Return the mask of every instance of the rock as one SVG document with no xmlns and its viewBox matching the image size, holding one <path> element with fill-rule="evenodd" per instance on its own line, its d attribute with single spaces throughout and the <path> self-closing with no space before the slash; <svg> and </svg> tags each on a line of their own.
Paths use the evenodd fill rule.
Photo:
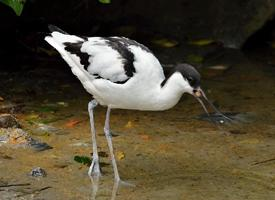
<svg viewBox="0 0 275 200">
<path fill-rule="evenodd" d="M 32 138 L 28 133 L 21 129 L 17 128 L 13 128 L 3 129 L 4 128 L 0 129 L 0 143 L 4 144 L 9 147 L 13 147 L 16 148 L 20 147 L 27 148 L 29 147 L 35 150 L 36 151 L 41 151 L 53 148 L 51 147 L 46 143 L 41 142 Z"/>
<path fill-rule="evenodd" d="M 85 142 L 77 142 L 72 144 L 71 145 L 71 146 L 80 147 L 88 147 L 91 145 Z"/>
<path fill-rule="evenodd" d="M 34 167 L 30 173 L 30 176 L 37 177 L 46 177 L 47 175 L 46 171 L 43 169 L 39 167 L 35 167 L 35 169 Z"/>
<path fill-rule="evenodd" d="M 21 127 L 18 121 L 17 120 L 13 115 L 9 114 L 0 114 L 0 128 L 19 128 Z"/>
<path fill-rule="evenodd" d="M 57 12 L 60 24 L 71 24 L 72 19 L 75 21 L 73 29 L 81 33 L 87 30 L 87 26 L 90 29 L 99 29 L 106 30 L 106 24 L 113 24 L 114 21 L 116 26 L 122 25 L 127 26 L 136 25 L 134 31 L 144 31 L 149 30 L 154 33 L 162 33 L 163 35 L 174 36 L 183 42 L 187 37 L 190 41 L 197 40 L 208 40 L 219 41 L 228 47 L 239 48 L 253 33 L 261 28 L 267 21 L 271 19 L 274 14 L 275 4 L 275 0 L 249 0 L 251 1 L 237 0 L 233 1 L 229 0 L 210 0 L 206 1 L 196 0 L 179 0 L 169 1 L 157 0 L 153 1 L 141 0 L 137 1 L 133 0 L 126 1 L 120 0 L 113 2 L 107 6 L 103 6 L 96 1 L 92 1 L 88 4 L 78 5 L 82 11 L 77 19 L 67 11 L 74 5 L 74 0 L 69 0 L 66 4 L 56 1 L 49 6 L 46 1 L 36 1 L 29 6 L 32 12 L 26 10 L 25 14 L 30 13 L 35 16 L 39 16 L 43 13 L 47 21 L 55 21 Z M 97 21 L 95 26 L 91 27 L 92 22 Z M 51 13 L 46 11 L 50 9 Z"/>
<path fill-rule="evenodd" d="M 8 102 L 4 102 L 3 104 L 0 100 L 0 113 L 16 113 L 20 111 L 21 111 L 24 106 L 24 104 L 16 104 Z"/>
<path fill-rule="evenodd" d="M 36 151 L 42 151 L 50 149 L 52 149 L 52 147 L 48 145 L 48 144 L 44 142 L 40 142 L 36 140 L 32 140 L 31 144 L 30 142 L 30 147 L 34 149 Z"/>
<path fill-rule="evenodd" d="M 59 135 L 63 135 L 68 133 L 66 132 L 62 129 L 57 128 L 53 126 L 44 124 L 42 123 L 36 123 L 35 122 L 34 127 L 31 131 L 32 134 L 35 135 L 41 136 L 50 135 L 54 135 L 52 134 Z"/>
<path fill-rule="evenodd" d="M 263 26 L 274 15 L 275 1 L 273 0 L 253 0 L 247 1 L 239 0 L 235 1 L 225 0 L 210 0 L 206 1 L 194 0 L 174 0 L 173 2 L 160 0 L 154 1 L 148 1 L 144 0 L 136 1 L 128 1 L 124 5 L 122 4 L 123 0 L 119 2 L 111 8 L 112 15 L 102 12 L 103 8 L 94 7 L 94 13 L 98 14 L 99 11 L 103 15 L 94 16 L 94 20 L 104 20 L 108 19 L 115 20 L 114 16 L 119 18 L 136 16 L 132 18 L 144 19 L 139 21 L 141 27 L 146 27 L 146 24 L 150 24 L 150 29 L 156 32 L 160 32 L 171 36 L 175 36 L 182 40 L 189 38 L 192 40 L 201 39 L 205 39 L 222 42 L 226 47 L 237 48 L 241 47 L 248 37 Z M 120 11 L 124 9 L 124 13 Z M 112 14 L 117 12 L 117 15 Z M 119 12 L 124 14 L 119 14 Z"/>
</svg>

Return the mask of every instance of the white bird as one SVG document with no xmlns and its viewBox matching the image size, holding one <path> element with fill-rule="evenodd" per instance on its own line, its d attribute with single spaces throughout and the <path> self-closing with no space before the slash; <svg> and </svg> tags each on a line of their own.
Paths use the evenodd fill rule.
<svg viewBox="0 0 275 200">
<path fill-rule="evenodd" d="M 213 106 L 207 99 L 204 93 L 200 87 L 200 75 L 191 65 L 183 64 L 176 66 L 169 75 L 165 77 L 163 69 L 159 61 L 147 47 L 133 40 L 123 37 L 83 37 L 69 34 L 54 26 L 50 25 L 49 28 L 51 32 L 50 36 L 45 37 L 45 40 L 58 51 L 71 68 L 72 71 L 81 82 L 86 90 L 93 96 L 93 100 L 89 102 L 88 109 L 90 118 L 92 137 L 93 151 L 92 162 L 88 172 L 90 177 L 101 175 L 97 147 L 93 111 L 98 103 L 103 106 L 107 106 L 107 110 L 104 131 L 107 140 L 114 172 L 114 177 L 116 182 L 120 182 L 120 178 L 113 150 L 112 139 L 109 122 L 111 109 L 125 109 L 159 111 L 166 110 L 176 105 L 184 93 L 188 93 L 194 96 L 202 105 L 205 111 L 207 111 L 201 99 L 202 96 L 212 106 Z"/>
</svg>

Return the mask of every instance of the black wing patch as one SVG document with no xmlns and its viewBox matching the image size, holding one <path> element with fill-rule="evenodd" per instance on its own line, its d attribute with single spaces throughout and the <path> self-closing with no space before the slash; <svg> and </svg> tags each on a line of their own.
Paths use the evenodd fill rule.
<svg viewBox="0 0 275 200">
<path fill-rule="evenodd" d="M 95 73 L 93 74 L 92 74 L 95 78 L 96 79 L 103 79 L 111 81 L 112 80 L 106 79 L 104 78 L 99 75 L 100 74 Z M 129 79 L 128 77 L 126 80 L 113 82 L 113 81 L 111 82 L 118 84 L 122 84 L 126 83 Z"/>
<path fill-rule="evenodd" d="M 88 53 L 84 52 L 81 51 L 82 44 L 86 41 L 80 41 L 75 43 L 66 42 L 64 43 L 65 47 L 65 50 L 71 53 L 72 54 L 74 54 L 80 58 L 80 62 L 84 67 L 84 68 L 86 71 L 90 63 L 89 62 L 89 57 L 90 57 Z"/>
<path fill-rule="evenodd" d="M 119 84 L 123 84 L 127 82 L 130 78 L 134 76 L 134 73 L 136 73 L 136 70 L 134 66 L 135 57 L 133 53 L 128 48 L 128 46 L 133 45 L 141 47 L 144 51 L 150 52 L 150 50 L 146 47 L 140 44 L 135 41 L 125 38 L 115 37 L 105 37 L 101 39 L 103 39 L 106 45 L 110 47 L 114 50 L 118 52 L 120 56 L 122 61 L 125 74 L 128 78 L 124 80 L 112 82 Z M 87 70 L 87 69 L 90 64 L 89 59 L 92 55 L 87 54 L 89 53 L 83 52 L 82 53 L 81 48 L 84 42 L 88 41 L 88 39 L 83 37 L 84 41 L 75 42 L 73 43 L 67 42 L 63 43 L 65 46 L 65 50 L 71 53 L 72 54 L 74 54 L 80 58 L 80 62 L 83 66 L 84 64 L 84 69 Z M 96 73 L 95 74 L 91 74 L 97 79 L 104 79 L 109 80 L 106 76 L 105 78 Z"/>
<path fill-rule="evenodd" d="M 107 39 L 110 39 L 118 43 L 120 43 L 127 47 L 132 45 L 135 46 L 139 47 L 143 50 L 147 52 L 152 53 L 151 50 L 144 45 L 139 43 L 134 40 L 129 39 L 124 37 L 110 37 Z"/>
<path fill-rule="evenodd" d="M 122 39 L 121 38 L 111 37 L 107 37 L 109 38 L 104 38 L 106 41 L 107 45 L 108 45 L 113 49 L 117 51 L 121 56 L 123 59 L 123 61 L 125 73 L 128 77 L 132 77 L 136 71 L 134 66 L 133 64 L 135 59 L 134 58 L 134 54 L 129 50 L 125 44 L 118 42 Z"/>
</svg>

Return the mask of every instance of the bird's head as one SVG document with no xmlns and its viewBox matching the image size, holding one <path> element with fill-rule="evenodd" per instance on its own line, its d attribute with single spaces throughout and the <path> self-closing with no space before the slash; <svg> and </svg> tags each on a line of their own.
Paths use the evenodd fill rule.
<svg viewBox="0 0 275 200">
<path fill-rule="evenodd" d="M 209 113 L 206 107 L 204 102 L 205 102 L 217 113 L 222 114 L 208 99 L 203 91 L 200 86 L 200 81 L 201 77 L 198 71 L 192 66 L 188 64 L 180 64 L 176 66 L 175 65 L 174 72 L 178 72 L 178 74 L 182 76 L 181 81 L 181 89 L 182 87 L 184 93 L 188 93 L 195 97 L 199 102 L 202 106 L 205 112 L 209 115 Z"/>
</svg>

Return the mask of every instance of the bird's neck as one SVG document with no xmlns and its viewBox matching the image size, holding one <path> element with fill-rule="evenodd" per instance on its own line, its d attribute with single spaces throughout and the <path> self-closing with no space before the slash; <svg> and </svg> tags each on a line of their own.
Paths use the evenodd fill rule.
<svg viewBox="0 0 275 200">
<path fill-rule="evenodd" d="M 160 92 L 158 97 L 159 101 L 159 104 L 162 106 L 163 110 L 169 109 L 170 108 L 177 104 L 181 97 L 183 93 L 183 90 L 181 82 L 182 80 L 182 76 L 180 73 L 174 72 L 166 81 L 165 79 L 165 83 L 166 84 L 160 85 Z"/>
</svg>

